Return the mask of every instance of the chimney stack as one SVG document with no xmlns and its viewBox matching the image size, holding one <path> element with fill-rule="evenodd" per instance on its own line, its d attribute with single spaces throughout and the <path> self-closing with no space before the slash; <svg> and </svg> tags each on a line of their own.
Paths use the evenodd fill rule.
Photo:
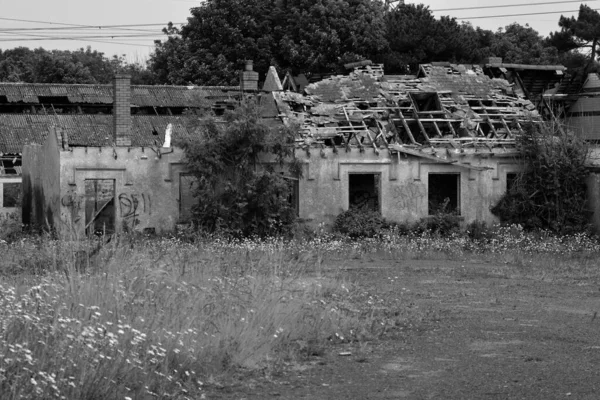
<svg viewBox="0 0 600 400">
<path fill-rule="evenodd" d="M 240 87 L 242 91 L 251 90 L 258 90 L 258 80 L 259 74 L 253 70 L 253 60 L 246 60 L 245 70 L 240 73 Z"/>
<path fill-rule="evenodd" d="M 116 74 L 113 83 L 113 129 L 114 131 L 113 136 L 115 146 L 131 146 L 131 94 L 130 75 L 124 74 Z"/>
</svg>

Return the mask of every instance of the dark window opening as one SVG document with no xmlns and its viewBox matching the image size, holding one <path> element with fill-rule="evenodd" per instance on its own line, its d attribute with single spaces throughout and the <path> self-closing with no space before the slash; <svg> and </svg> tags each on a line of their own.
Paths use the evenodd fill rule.
<svg viewBox="0 0 600 400">
<path fill-rule="evenodd" d="M 21 168 L 21 157 L 16 157 L 6 156 L 0 159 L 0 175 L 19 175 Z"/>
<path fill-rule="evenodd" d="M 410 93 L 410 95 L 416 108 L 418 112 L 431 111 L 441 111 L 442 109 L 441 101 L 440 101 L 438 96 L 435 92 L 433 93 Z"/>
<path fill-rule="evenodd" d="M 85 179 L 85 211 L 86 233 L 99 235 L 108 234 L 113 234 L 115 231 L 115 181 L 112 179 Z M 135 211 L 132 215 L 123 215 L 123 218 L 129 218 L 136 219 Z"/>
<path fill-rule="evenodd" d="M 516 187 L 517 181 L 517 173 L 507 173 L 506 176 L 506 191 L 507 193 L 511 191 L 512 191 L 512 189 Z"/>
<path fill-rule="evenodd" d="M 21 193 L 21 183 L 17 182 L 15 183 L 6 183 L 2 184 L 3 198 L 2 207 L 10 208 L 14 207 L 18 207 L 20 203 Z"/>
<path fill-rule="evenodd" d="M 195 176 L 190 174 L 180 174 L 179 189 L 179 223 L 188 223 L 192 221 L 193 217 L 193 207 L 197 204 L 198 200 L 195 195 L 195 193 L 197 186 Z"/>
<path fill-rule="evenodd" d="M 429 176 L 428 197 L 429 215 L 434 215 L 440 213 L 455 213 L 460 216 L 460 174 L 451 173 L 445 174 L 435 174 L 431 173 Z"/>
<path fill-rule="evenodd" d="M 299 180 L 290 178 L 291 179 L 287 179 L 289 189 L 288 202 L 294 210 L 297 218 L 299 215 Z"/>
<path fill-rule="evenodd" d="M 349 174 L 349 209 L 366 209 L 372 211 L 380 211 L 380 174 L 371 174 L 367 173 L 363 174 L 359 173 Z"/>
<path fill-rule="evenodd" d="M 68 97 L 66 96 L 38 96 L 38 100 L 40 104 L 58 106 L 66 106 L 71 105 L 71 103 Z"/>
</svg>

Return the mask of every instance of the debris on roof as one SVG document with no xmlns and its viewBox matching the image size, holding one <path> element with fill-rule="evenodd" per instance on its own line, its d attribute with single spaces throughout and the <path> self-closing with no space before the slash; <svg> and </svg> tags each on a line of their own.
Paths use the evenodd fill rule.
<svg viewBox="0 0 600 400">
<path fill-rule="evenodd" d="M 377 152 L 382 149 L 413 155 L 425 146 L 451 147 L 459 149 L 467 147 L 486 147 L 488 155 L 493 153 L 491 149 L 514 145 L 514 136 L 522 132 L 522 125 L 531 122 L 541 123 L 541 118 L 533 103 L 517 93 L 507 80 L 487 77 L 481 66 L 440 63 L 422 65 L 418 76 L 410 75 L 389 76 L 373 74 L 373 64 L 359 63 L 349 75 L 332 77 L 309 85 L 305 88 L 305 95 L 289 92 L 274 93 L 275 100 L 283 119 L 293 120 L 301 126 L 301 133 L 297 142 L 299 146 L 330 146 L 334 148 L 371 147 Z"/>
</svg>

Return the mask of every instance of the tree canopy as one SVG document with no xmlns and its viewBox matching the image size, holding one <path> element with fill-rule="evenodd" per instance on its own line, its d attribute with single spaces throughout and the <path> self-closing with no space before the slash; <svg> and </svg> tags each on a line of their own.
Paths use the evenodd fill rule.
<svg viewBox="0 0 600 400">
<path fill-rule="evenodd" d="M 115 56 L 111 58 L 105 57 L 103 53 L 93 50 L 89 47 L 75 51 L 55 50 L 47 50 L 39 48 L 33 50 L 23 47 L 0 51 L 0 82 L 54 83 L 77 84 L 96 84 L 109 83 L 116 72 L 127 72 L 131 74 L 133 83 L 154 83 L 154 79 L 142 65 L 136 64 L 130 64 L 122 57 Z"/>
<path fill-rule="evenodd" d="M 557 48 L 559 52 L 568 56 L 573 55 L 576 60 L 582 60 L 578 55 L 582 49 L 589 49 L 589 56 L 583 72 L 590 72 L 593 67 L 597 68 L 596 57 L 598 50 L 598 42 L 600 38 L 600 13 L 586 5 L 581 4 L 577 18 L 561 16 L 558 23 L 562 30 L 550 34 L 548 41 L 549 44 Z"/>
<path fill-rule="evenodd" d="M 594 67 L 597 44 L 600 36 L 600 13 L 582 4 L 577 18 L 561 16 L 558 25 L 562 28 L 545 39 L 528 25 L 512 24 L 495 32 L 479 28 L 447 16 L 436 18 L 428 6 L 421 4 L 401 4 L 388 9 L 381 0 L 242 0 L 234 2 L 226 0 L 207 0 L 191 10 L 186 24 L 179 28 L 170 24 L 164 29 L 165 39 L 158 42 L 146 65 L 127 63 L 123 57 L 108 57 L 90 48 L 70 51 L 18 48 L 0 51 L 0 81 L 60 83 L 109 83 L 115 72 L 129 72 L 135 84 L 218 85 L 234 85 L 238 83 L 238 74 L 246 59 L 253 59 L 256 72 L 264 74 L 272 64 L 281 72 L 312 74 L 344 72 L 343 64 L 366 59 L 384 63 L 387 73 L 407 73 L 419 64 L 435 61 L 447 61 L 459 63 L 481 63 L 487 56 L 502 57 L 506 62 L 529 64 L 563 64 L 570 68 L 585 65 Z M 580 51 L 586 47 L 591 49 L 591 56 L 586 60 Z"/>
<path fill-rule="evenodd" d="M 231 84 L 237 82 L 237 72 L 245 59 L 253 59 L 256 71 L 264 72 L 272 64 L 281 70 L 288 69 L 298 72 L 327 72 L 340 70 L 344 63 L 369 58 L 380 61 L 388 48 L 385 36 L 384 7 L 380 1 L 366 0 L 299 0 L 295 1 L 247 0 L 236 2 L 220 0 L 208 0 L 198 7 L 192 9 L 188 23 L 179 30 L 169 27 L 165 32 L 170 36 L 165 42 L 157 44 L 156 51 L 151 57 L 150 68 L 159 77 L 173 84 L 201 83 L 206 84 Z"/>
</svg>

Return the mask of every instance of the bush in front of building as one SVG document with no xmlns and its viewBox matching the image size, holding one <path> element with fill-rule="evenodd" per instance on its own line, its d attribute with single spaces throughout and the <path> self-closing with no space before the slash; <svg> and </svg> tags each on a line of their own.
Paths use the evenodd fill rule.
<svg viewBox="0 0 600 400">
<path fill-rule="evenodd" d="M 590 149 L 584 140 L 557 128 L 557 132 L 552 132 L 550 128 L 545 128 L 531 123 L 517 140 L 517 147 L 519 151 L 522 167 L 515 180 L 507 192 L 491 210 L 505 224 L 521 224 L 526 230 L 548 230 L 560 234 L 586 231 L 589 227 L 591 213 L 587 206 L 587 194 L 586 179 L 588 175 L 587 164 Z"/>
<path fill-rule="evenodd" d="M 352 208 L 343 212 L 336 217 L 333 227 L 333 231 L 352 238 L 377 237 L 381 232 L 381 230 L 384 225 L 384 221 L 381 215 L 378 211 L 369 210 L 368 208 Z"/>
<path fill-rule="evenodd" d="M 294 128 L 281 125 L 274 127 L 267 125 L 262 117 L 260 105 L 249 100 L 240 103 L 235 110 L 229 111 L 221 118 L 203 117 L 198 120 L 194 135 L 180 141 L 179 145 L 184 149 L 188 171 L 195 177 L 195 196 L 198 202 L 192 210 L 195 225 L 205 231 L 239 238 L 253 236 L 265 237 L 289 234 L 296 221 L 296 212 L 292 190 L 296 179 L 300 176 L 300 166 L 293 156 L 295 132 Z"/>
</svg>

